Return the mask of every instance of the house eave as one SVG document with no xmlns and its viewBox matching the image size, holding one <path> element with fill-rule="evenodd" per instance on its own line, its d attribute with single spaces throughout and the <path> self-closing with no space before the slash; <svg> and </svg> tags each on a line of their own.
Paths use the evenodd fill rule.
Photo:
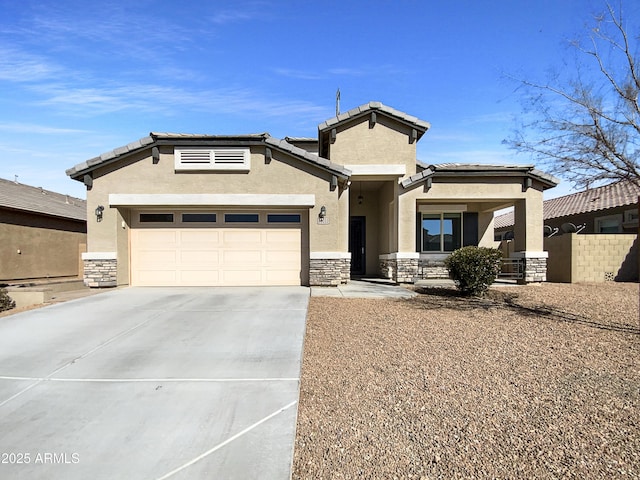
<svg viewBox="0 0 640 480">
<path fill-rule="evenodd" d="M 262 145 L 270 147 L 299 159 L 306 163 L 328 171 L 343 180 L 348 179 L 351 173 L 349 170 L 324 158 L 309 153 L 303 149 L 294 146 L 286 142 L 272 138 L 268 133 L 243 135 L 210 135 L 188 134 L 158 133 L 151 132 L 148 136 L 124 146 L 115 149 L 76 165 L 65 172 L 73 180 L 83 181 L 85 176 L 93 171 L 157 146 L 171 146 L 175 147 L 192 146 L 257 146 Z"/>
</svg>

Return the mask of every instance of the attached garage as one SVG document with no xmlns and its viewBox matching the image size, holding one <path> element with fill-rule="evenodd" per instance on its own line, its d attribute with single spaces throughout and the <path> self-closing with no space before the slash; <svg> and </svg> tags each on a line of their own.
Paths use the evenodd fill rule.
<svg viewBox="0 0 640 480">
<path fill-rule="evenodd" d="M 302 272 L 304 215 L 302 211 L 285 212 L 261 211 L 203 211 L 199 212 L 169 211 L 142 211 L 133 212 L 130 239 L 131 284 L 138 286 L 234 286 L 301 285 L 303 281 Z"/>
</svg>

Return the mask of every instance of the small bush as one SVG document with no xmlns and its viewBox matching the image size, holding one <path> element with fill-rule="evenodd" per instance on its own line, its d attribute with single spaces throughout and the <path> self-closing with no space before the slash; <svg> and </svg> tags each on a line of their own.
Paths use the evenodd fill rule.
<svg viewBox="0 0 640 480">
<path fill-rule="evenodd" d="M 0 312 L 8 310 L 15 308 L 15 301 L 11 299 L 11 298 L 8 294 L 6 289 L 4 288 L 0 288 Z"/>
<path fill-rule="evenodd" d="M 495 279 L 500 271 L 502 254 L 499 250 L 491 248 L 470 246 L 461 248 L 455 251 L 445 260 L 445 264 L 458 289 L 465 295 L 483 296 Z"/>
</svg>

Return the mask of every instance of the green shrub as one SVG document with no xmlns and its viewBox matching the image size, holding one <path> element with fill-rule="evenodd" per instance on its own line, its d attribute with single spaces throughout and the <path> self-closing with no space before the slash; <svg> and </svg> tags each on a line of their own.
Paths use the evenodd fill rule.
<svg viewBox="0 0 640 480">
<path fill-rule="evenodd" d="M 502 254 L 499 250 L 491 248 L 467 246 L 459 249 L 455 251 L 445 260 L 445 264 L 458 289 L 465 295 L 481 296 L 486 292 L 497 276 L 500 271 Z"/>
<path fill-rule="evenodd" d="M 0 288 L 0 312 L 8 310 L 15 308 L 15 303 L 8 294 L 6 289 L 4 288 Z"/>
</svg>

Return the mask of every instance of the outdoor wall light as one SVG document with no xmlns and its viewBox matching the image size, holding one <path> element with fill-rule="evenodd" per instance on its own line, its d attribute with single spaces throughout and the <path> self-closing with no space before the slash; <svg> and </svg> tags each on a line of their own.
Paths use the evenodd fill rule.
<svg viewBox="0 0 640 480">
<path fill-rule="evenodd" d="M 321 218 L 325 218 L 327 213 L 326 208 L 325 206 L 322 206 L 319 213 L 319 217 Z"/>
<path fill-rule="evenodd" d="M 100 205 L 99 204 L 95 210 L 96 220 L 97 222 L 101 222 L 103 217 L 104 206 Z"/>
</svg>

